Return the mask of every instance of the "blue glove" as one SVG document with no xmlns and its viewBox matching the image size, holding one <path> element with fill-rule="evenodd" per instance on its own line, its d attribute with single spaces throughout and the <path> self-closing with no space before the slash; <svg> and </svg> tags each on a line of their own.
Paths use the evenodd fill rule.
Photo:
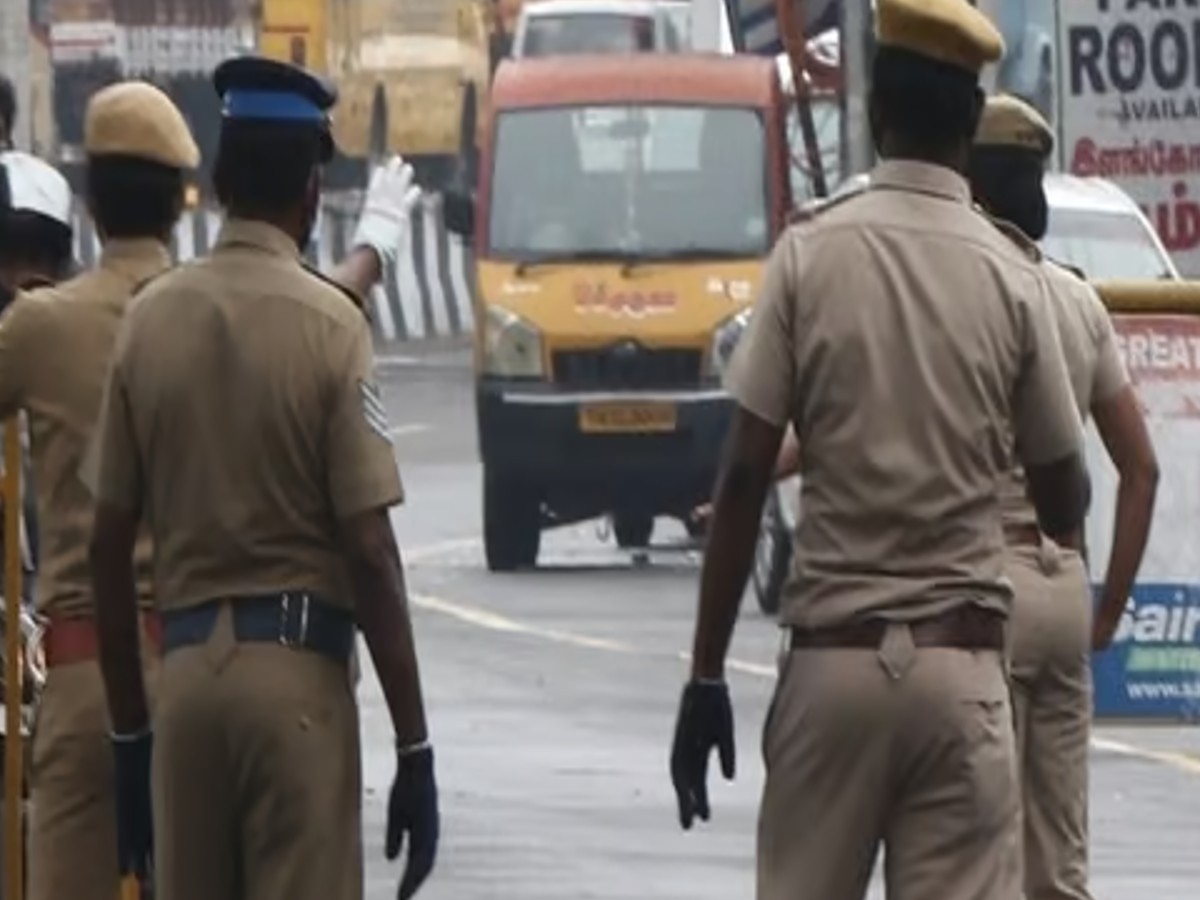
<svg viewBox="0 0 1200 900">
<path fill-rule="evenodd" d="M 385 855 L 390 862 L 398 858 L 407 834 L 409 846 L 406 865 L 398 891 L 398 900 L 407 900 L 415 895 L 433 869 L 438 845 L 440 827 L 437 791 L 434 774 L 434 758 L 432 747 L 424 745 L 413 749 L 401 749 L 398 754 L 398 769 L 390 794 L 386 830 Z"/>
<path fill-rule="evenodd" d="M 677 797 L 680 823 L 685 830 L 690 829 L 696 817 L 707 822 L 710 817 L 707 783 L 708 762 L 713 748 L 717 749 L 723 775 L 729 781 L 735 776 L 735 749 L 733 713 L 727 686 L 724 682 L 694 680 L 685 687 L 681 700 L 671 756 L 671 777 Z"/>
<path fill-rule="evenodd" d="M 150 781 L 152 748 L 152 732 L 148 729 L 142 733 L 133 735 L 112 735 L 112 744 L 114 753 L 119 872 L 122 877 L 133 875 L 146 882 L 152 872 L 153 836 Z"/>
</svg>

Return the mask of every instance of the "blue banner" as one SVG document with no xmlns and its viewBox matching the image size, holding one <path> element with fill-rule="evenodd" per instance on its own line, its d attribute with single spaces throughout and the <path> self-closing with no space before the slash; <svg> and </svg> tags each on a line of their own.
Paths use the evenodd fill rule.
<svg viewBox="0 0 1200 900">
<path fill-rule="evenodd" d="M 1112 645 L 1107 651 L 1093 655 L 1092 665 L 1095 689 L 1094 708 L 1096 717 L 1200 720 L 1200 585 L 1176 584 L 1139 584 L 1135 589 Z"/>
</svg>

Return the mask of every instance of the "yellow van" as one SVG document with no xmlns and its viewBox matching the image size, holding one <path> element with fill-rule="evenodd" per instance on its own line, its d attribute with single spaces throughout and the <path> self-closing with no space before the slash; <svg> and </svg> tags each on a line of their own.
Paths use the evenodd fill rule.
<svg viewBox="0 0 1200 900">
<path fill-rule="evenodd" d="M 504 62 L 497 72 L 483 141 L 478 195 L 445 194 L 446 225 L 474 241 L 477 292 L 476 369 L 478 430 L 484 471 L 484 536 L 489 569 L 501 572 L 535 565 L 543 528 L 611 515 L 620 546 L 646 546 L 658 515 L 690 521 L 690 510 L 709 497 L 733 404 L 721 387 L 722 368 L 746 324 L 764 262 L 791 209 L 784 101 L 774 61 L 769 58 L 671 54 L 552 57 Z"/>
</svg>

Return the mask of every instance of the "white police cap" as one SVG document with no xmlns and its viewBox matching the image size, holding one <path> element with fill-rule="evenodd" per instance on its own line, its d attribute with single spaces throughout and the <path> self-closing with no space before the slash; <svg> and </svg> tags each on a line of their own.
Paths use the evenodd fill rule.
<svg viewBox="0 0 1200 900">
<path fill-rule="evenodd" d="M 22 212 L 38 214 L 70 228 L 72 200 L 70 187 L 64 177 L 53 167 L 36 157 L 21 151 L 0 151 L 0 212 Z"/>
</svg>

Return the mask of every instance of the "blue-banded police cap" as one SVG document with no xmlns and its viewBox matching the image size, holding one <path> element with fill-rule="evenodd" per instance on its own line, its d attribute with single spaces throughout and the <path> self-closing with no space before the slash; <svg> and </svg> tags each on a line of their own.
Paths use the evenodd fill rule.
<svg viewBox="0 0 1200 900">
<path fill-rule="evenodd" d="M 214 87 L 222 102 L 222 116 L 227 121 L 245 120 L 299 124 L 309 123 L 318 128 L 328 128 L 329 111 L 337 101 L 337 91 L 333 84 L 315 74 L 297 66 L 260 56 L 248 55 L 227 60 L 218 66 L 213 75 Z"/>
</svg>

